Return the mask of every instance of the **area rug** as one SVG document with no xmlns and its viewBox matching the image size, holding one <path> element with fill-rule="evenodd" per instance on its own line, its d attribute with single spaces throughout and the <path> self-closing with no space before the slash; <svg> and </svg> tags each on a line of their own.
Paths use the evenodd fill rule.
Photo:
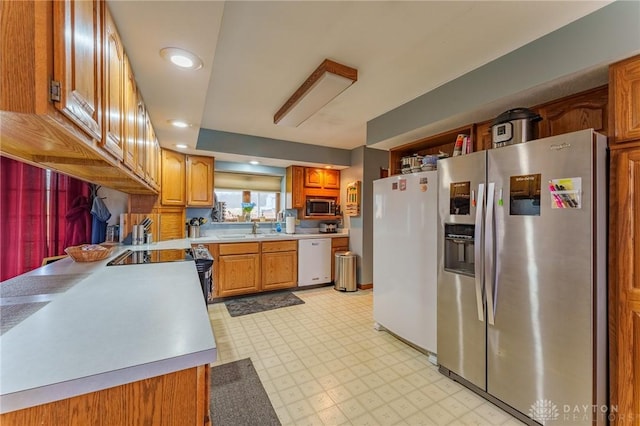
<svg viewBox="0 0 640 426">
<path fill-rule="evenodd" d="M 260 426 L 281 425 L 276 413 L 250 359 L 249 358 L 217 366 L 211 368 L 210 414 L 212 425 L 221 426 Z"/>
<path fill-rule="evenodd" d="M 224 302 L 231 317 L 233 317 L 261 312 L 305 303 L 291 292 L 278 292 L 254 296 L 246 297 L 230 300 Z"/>
</svg>

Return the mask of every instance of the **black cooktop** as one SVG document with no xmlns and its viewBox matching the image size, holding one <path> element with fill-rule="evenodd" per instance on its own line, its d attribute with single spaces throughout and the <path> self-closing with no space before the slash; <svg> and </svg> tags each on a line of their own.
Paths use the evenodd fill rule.
<svg viewBox="0 0 640 426">
<path fill-rule="evenodd" d="M 158 249 L 154 250 L 143 250 L 137 251 L 127 250 L 106 264 L 108 266 L 144 264 L 155 263 L 190 261 L 194 260 L 191 249 Z"/>
</svg>

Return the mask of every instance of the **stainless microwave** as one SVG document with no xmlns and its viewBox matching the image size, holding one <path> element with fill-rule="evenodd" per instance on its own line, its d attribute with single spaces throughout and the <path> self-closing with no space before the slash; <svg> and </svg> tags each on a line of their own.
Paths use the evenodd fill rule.
<svg viewBox="0 0 640 426">
<path fill-rule="evenodd" d="M 336 203 L 335 199 L 308 198 L 306 201 L 306 216 L 329 216 L 336 215 Z"/>
</svg>

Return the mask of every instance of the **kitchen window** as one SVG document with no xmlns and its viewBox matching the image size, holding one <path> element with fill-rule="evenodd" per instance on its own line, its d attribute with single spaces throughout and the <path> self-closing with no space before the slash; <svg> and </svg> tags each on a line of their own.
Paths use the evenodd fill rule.
<svg viewBox="0 0 640 426">
<path fill-rule="evenodd" d="M 250 212 L 250 219 L 255 220 L 263 218 L 267 220 L 275 220 L 279 209 L 280 192 L 268 191 L 250 191 L 250 204 L 253 205 Z M 247 203 L 243 203 L 243 193 L 248 191 L 230 189 L 216 189 L 215 193 L 217 197 L 217 202 L 225 202 L 225 221 L 234 221 L 243 215 L 243 205 L 247 207 Z"/>
<path fill-rule="evenodd" d="M 215 188 L 215 198 L 218 203 L 224 203 L 224 222 L 245 221 L 248 214 L 250 220 L 259 220 L 263 218 L 270 221 L 276 219 L 278 211 L 282 210 L 281 201 L 281 195 L 283 176 L 264 175 L 247 173 L 223 172 L 216 171 L 214 175 Z"/>
</svg>

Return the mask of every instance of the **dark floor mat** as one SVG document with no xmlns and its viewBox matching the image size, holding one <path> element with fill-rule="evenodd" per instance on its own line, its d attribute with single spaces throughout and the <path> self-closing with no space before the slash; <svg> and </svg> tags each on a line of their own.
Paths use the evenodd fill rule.
<svg viewBox="0 0 640 426">
<path fill-rule="evenodd" d="M 228 300 L 224 302 L 230 315 L 233 317 L 271 310 L 300 304 L 304 304 L 305 303 L 291 292 L 279 292 L 277 293 L 273 293 Z"/>
<path fill-rule="evenodd" d="M 250 359 L 241 360 L 217 366 L 211 368 L 210 414 L 213 425 L 222 426 L 277 426 L 281 424 L 256 371 Z"/>
</svg>

